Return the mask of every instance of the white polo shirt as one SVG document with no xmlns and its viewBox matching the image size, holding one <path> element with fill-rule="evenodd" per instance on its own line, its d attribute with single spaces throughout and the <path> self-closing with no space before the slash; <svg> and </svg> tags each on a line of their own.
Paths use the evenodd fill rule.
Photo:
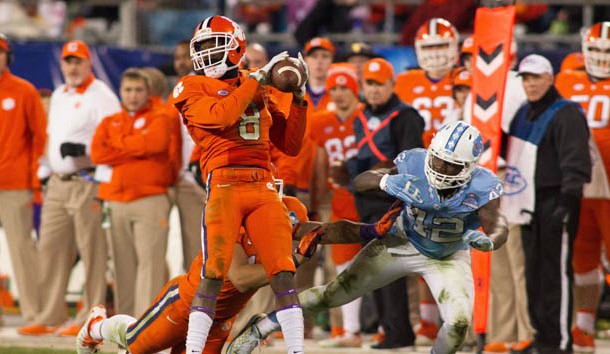
<svg viewBox="0 0 610 354">
<path fill-rule="evenodd" d="M 104 82 L 93 78 L 78 88 L 68 88 L 65 84 L 58 87 L 51 96 L 47 131 L 48 135 L 47 156 L 52 172 L 64 174 L 76 172 L 81 169 L 94 166 L 89 157 L 92 139 L 98 125 L 105 117 L 119 112 L 121 108 L 118 98 Z M 60 145 L 66 142 L 86 144 L 86 155 L 78 157 L 67 156 L 62 158 L 60 152 Z"/>
</svg>

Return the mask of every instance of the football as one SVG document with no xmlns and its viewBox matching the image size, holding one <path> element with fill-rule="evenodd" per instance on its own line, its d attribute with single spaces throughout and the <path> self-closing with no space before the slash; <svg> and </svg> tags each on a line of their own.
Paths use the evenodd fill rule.
<svg viewBox="0 0 610 354">
<path fill-rule="evenodd" d="M 269 74 L 269 81 L 270 85 L 283 92 L 292 92 L 298 89 L 303 84 L 306 79 L 306 72 L 300 61 L 298 59 L 289 57 L 279 62 L 272 67 Z"/>
</svg>

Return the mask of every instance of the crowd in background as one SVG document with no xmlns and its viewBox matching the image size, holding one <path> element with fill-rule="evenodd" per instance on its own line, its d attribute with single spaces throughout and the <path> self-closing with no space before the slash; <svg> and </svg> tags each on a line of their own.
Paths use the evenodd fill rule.
<svg viewBox="0 0 610 354">
<path fill-rule="evenodd" d="M 88 45 L 81 41 L 66 41 L 61 54 L 61 69 L 65 84 L 55 89 L 45 110 L 41 99 L 50 96 L 9 73 L 13 58 L 9 40 L 3 36 L 0 40 L 0 98 L 4 115 L 10 115 L 19 125 L 0 124 L 3 141 L 0 181 L 0 219 L 7 235 L 14 266 L 22 317 L 29 323 L 18 331 L 25 335 L 77 335 L 91 306 L 105 302 L 107 265 L 111 268 L 115 312 L 136 316 L 144 312 L 168 279 L 164 260 L 167 244 L 169 210 L 174 206 L 179 209 L 185 271 L 199 251 L 200 223 L 205 194 L 197 150 L 176 110 L 163 98 L 170 81 L 156 68 L 130 68 L 123 73 L 118 95 L 92 74 L 92 58 Z M 520 155 L 507 144 L 506 161 L 525 160 L 534 165 L 536 207 L 525 220 L 519 215 L 512 219 L 508 246 L 493 256 L 488 351 L 528 353 L 534 340 L 547 341 L 568 354 L 573 341 L 576 349 L 594 350 L 595 317 L 602 276 L 600 248 L 608 242 L 608 180 L 603 167 L 608 170 L 610 159 L 607 134 L 610 105 L 607 94 L 610 54 L 595 41 L 609 41 L 610 23 L 604 22 L 583 41 L 583 52 L 568 58 L 557 77 L 544 57 L 525 60 L 509 74 L 502 120 L 508 140 L 520 136 L 514 119 L 535 121 L 562 96 L 583 105 L 584 115 L 569 102 L 552 113 L 574 119 L 565 126 L 541 126 L 542 131 L 553 131 L 553 137 L 537 142 L 533 155 Z M 350 31 L 360 22 L 361 28 L 376 28 L 375 5 L 363 9 L 349 1 L 311 1 L 301 9 L 322 7 L 326 10 L 291 14 L 296 20 L 283 29 L 294 28 L 309 70 L 307 130 L 299 156 L 275 158 L 276 176 L 284 180 L 284 193 L 298 197 L 308 208 L 310 218 L 322 220 L 345 219 L 376 222 L 392 201 L 353 195 L 350 184 L 355 174 L 369 169 L 389 167 L 393 158 L 404 149 L 427 147 L 435 131 L 448 122 L 468 119 L 472 47 L 468 39 L 459 45 L 459 29 L 471 30 L 474 8 L 452 20 L 451 3 L 437 0 L 394 12 L 405 17 L 403 43 L 415 45 L 420 68 L 401 72 L 363 43 L 352 43 L 344 57 L 337 61 L 335 44 L 312 30 L 317 20 L 329 25 L 328 31 Z M 372 297 L 331 312 L 330 336 L 322 346 L 359 347 L 362 343 L 361 331 L 374 332 L 378 349 L 431 344 L 442 319 L 426 285 L 416 279 L 402 279 L 375 292 Z M 529 6 L 517 13 L 531 31 L 561 33 L 571 32 L 568 9 Z M 67 283 L 77 256 L 86 265 L 82 309 L 70 320 L 64 306 Z M 360 247 L 337 245 L 321 253 L 328 276 L 345 268 Z M 173 65 L 178 77 L 194 74 L 187 40 L 175 45 Z M 275 11 L 290 11 L 291 4 L 261 11 L 238 4 L 236 13 L 244 23 L 258 24 Z M 243 69 L 260 68 L 269 60 L 264 45 L 249 44 Z M 254 313 L 269 310 L 269 289 L 257 293 L 240 318 L 244 322 Z M 296 282 L 300 290 L 312 287 L 317 263 L 314 259 L 297 270 Z M 430 5 L 447 7 L 449 21 L 428 18 L 424 9 Z M 34 221 L 31 204 L 42 205 L 38 242 L 30 237 Z M 353 134 L 368 134 L 385 125 L 375 141 L 355 147 Z M 344 10 L 346 23 L 332 23 L 316 15 Z M 597 141 L 592 167 L 585 120 Z M 434 44 L 426 42 L 433 25 L 447 35 Z M 583 185 L 593 179 L 582 205 Z M 517 65 L 517 44 L 511 50 L 512 61 Z M 313 319 L 308 320 L 305 334 L 311 336 Z M 508 215 L 515 204 L 506 203 L 502 206 Z M 409 22 L 424 16 L 423 26 Z M 332 130 L 345 136 L 324 136 Z M 565 233 L 553 227 L 566 223 Z M 544 289 L 534 287 L 552 278 Z M 360 309 L 368 315 L 361 321 Z M 506 179 L 515 178 L 508 169 Z M 538 236 L 541 244 L 530 241 Z"/>
</svg>

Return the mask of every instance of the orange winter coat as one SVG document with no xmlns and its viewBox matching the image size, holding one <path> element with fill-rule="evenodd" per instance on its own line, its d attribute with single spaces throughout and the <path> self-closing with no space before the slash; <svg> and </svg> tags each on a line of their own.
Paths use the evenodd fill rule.
<svg viewBox="0 0 610 354">
<path fill-rule="evenodd" d="M 2 148 L 0 150 L 0 190 L 31 189 L 39 186 L 36 174 L 38 165 L 38 160 L 43 153 L 46 140 L 46 127 L 47 121 L 40 97 L 34 86 L 27 81 L 11 74 L 8 68 L 0 76 L 0 140 Z"/>
<path fill-rule="evenodd" d="M 149 106 L 131 115 L 125 109 L 119 113 L 106 117 L 98 126 L 92 141 L 91 158 L 94 163 L 109 165 L 113 168 L 110 182 L 100 184 L 99 191 L 99 198 L 105 200 L 128 202 L 148 196 L 166 193 L 173 177 L 172 163 L 169 157 L 170 136 L 169 119 L 162 111 L 153 109 Z"/>
</svg>

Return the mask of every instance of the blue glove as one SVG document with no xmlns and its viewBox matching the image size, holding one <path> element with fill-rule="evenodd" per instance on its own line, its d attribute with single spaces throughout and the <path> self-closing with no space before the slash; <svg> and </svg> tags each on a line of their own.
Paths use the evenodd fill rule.
<svg viewBox="0 0 610 354">
<path fill-rule="evenodd" d="M 380 181 L 379 185 L 380 189 L 393 196 L 409 204 L 413 202 L 423 202 L 420 191 L 415 187 L 410 184 L 418 179 L 418 178 L 408 174 L 397 174 L 395 175 L 384 175 Z"/>
<path fill-rule="evenodd" d="M 480 251 L 485 251 L 483 252 L 491 251 L 495 248 L 492 240 L 485 234 L 479 231 L 475 230 L 467 230 L 462 237 L 463 242 L 471 247 Z"/>
</svg>

